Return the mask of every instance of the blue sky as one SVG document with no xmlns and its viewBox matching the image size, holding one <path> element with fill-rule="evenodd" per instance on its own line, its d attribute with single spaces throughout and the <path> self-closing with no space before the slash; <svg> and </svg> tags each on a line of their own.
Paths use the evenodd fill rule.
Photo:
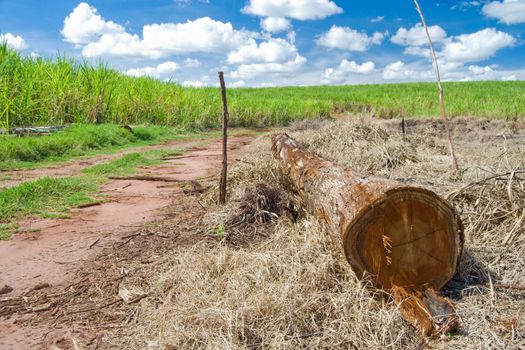
<svg viewBox="0 0 525 350">
<path fill-rule="evenodd" d="M 0 39 L 24 54 L 53 57 L 60 53 L 76 59 L 86 59 L 95 63 L 102 60 L 116 69 L 133 76 L 147 75 L 195 86 L 216 85 L 216 71 L 224 70 L 230 86 L 265 86 L 373 83 L 415 81 L 430 81 L 434 77 L 426 38 L 412 1 L 272 0 L 141 0 L 41 1 L 0 0 Z M 435 44 L 444 80 L 525 80 L 525 0 L 471 1 L 420 1 Z"/>
</svg>

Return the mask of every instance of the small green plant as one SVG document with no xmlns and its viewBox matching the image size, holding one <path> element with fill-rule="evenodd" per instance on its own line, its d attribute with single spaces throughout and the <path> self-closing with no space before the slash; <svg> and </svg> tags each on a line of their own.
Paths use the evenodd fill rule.
<svg viewBox="0 0 525 350">
<path fill-rule="evenodd" d="M 0 240 L 7 240 L 12 236 L 10 235 L 19 228 L 18 224 L 14 222 L 9 222 L 11 223 L 0 223 Z"/>
<path fill-rule="evenodd" d="M 225 231 L 224 225 L 222 222 L 218 224 L 216 228 L 216 236 L 219 241 L 221 241 L 223 238 Z"/>
</svg>

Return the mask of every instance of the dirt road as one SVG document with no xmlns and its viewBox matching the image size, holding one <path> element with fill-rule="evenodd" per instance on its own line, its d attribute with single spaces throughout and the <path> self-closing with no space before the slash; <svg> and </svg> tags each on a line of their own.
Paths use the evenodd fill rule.
<svg viewBox="0 0 525 350">
<path fill-rule="evenodd" d="M 34 327 L 22 327 L 17 324 L 20 320 L 28 317 L 15 314 L 8 318 L 2 318 L 2 303 L 11 298 L 15 298 L 36 288 L 48 288 L 52 286 L 66 286 L 85 262 L 100 254 L 103 248 L 120 240 L 127 235 L 152 221 L 162 219 L 166 208 L 171 205 L 179 205 L 178 200 L 187 181 L 195 181 L 204 187 L 216 178 L 221 162 L 221 140 L 215 140 L 200 148 L 196 148 L 198 141 L 168 144 L 161 148 L 190 148 L 182 156 L 171 159 L 159 166 L 143 169 L 139 175 L 160 177 L 181 182 L 167 182 L 126 179 L 110 181 L 101 191 L 109 197 L 109 202 L 83 209 L 72 210 L 71 219 L 25 219 L 20 222 L 21 230 L 28 232 L 15 235 L 10 241 L 0 241 L 0 288 L 6 284 L 14 289 L 10 294 L 0 295 L 0 349 L 25 349 L 39 347 L 45 333 L 51 331 Z M 229 140 L 230 160 L 234 160 L 242 151 L 242 148 L 254 138 L 253 134 L 233 137 Z M 107 155 L 81 164 L 77 162 L 60 170 L 59 174 L 79 172 L 83 165 L 88 166 L 110 160 Z M 29 178 L 38 177 L 41 172 L 35 171 Z"/>
</svg>

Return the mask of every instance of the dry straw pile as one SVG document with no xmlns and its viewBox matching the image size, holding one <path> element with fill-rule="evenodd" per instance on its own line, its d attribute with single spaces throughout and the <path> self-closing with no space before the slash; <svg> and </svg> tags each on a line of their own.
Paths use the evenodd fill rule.
<svg viewBox="0 0 525 350">
<path fill-rule="evenodd" d="M 390 348 L 417 349 L 427 345 L 437 348 L 525 348 L 525 291 L 521 289 L 525 273 L 525 140 L 522 126 L 514 123 L 456 120 L 452 126 L 462 173 L 458 176 L 452 176 L 446 143 L 438 121 L 410 121 L 405 141 L 396 121 L 380 121 L 356 117 L 335 122 L 317 121 L 294 125 L 287 132 L 321 156 L 357 170 L 428 187 L 449 198 L 460 212 L 465 225 L 466 243 L 459 272 L 443 292 L 455 301 L 462 323 L 461 333 L 423 341 L 402 319 L 396 305 L 366 289 L 356 279 L 344 258 L 335 252 L 328 237 L 314 218 L 301 211 L 293 199 L 287 197 L 285 208 L 296 208 L 289 211 L 265 202 L 259 189 L 245 190 L 259 183 L 269 184 L 284 194 L 288 185 L 271 156 L 269 137 L 258 140 L 231 174 L 230 190 L 231 196 L 228 206 L 221 208 L 214 206 L 210 194 L 207 202 L 213 208 L 193 224 L 207 233 L 208 238 L 196 244 L 175 249 L 156 264 L 150 274 L 153 298 L 143 300 L 140 322 L 130 329 L 114 333 L 113 344 L 126 345 L 130 348 L 269 349 L 317 348 L 334 349 L 379 349 Z M 267 188 L 270 193 L 282 204 L 284 197 Z"/>
</svg>

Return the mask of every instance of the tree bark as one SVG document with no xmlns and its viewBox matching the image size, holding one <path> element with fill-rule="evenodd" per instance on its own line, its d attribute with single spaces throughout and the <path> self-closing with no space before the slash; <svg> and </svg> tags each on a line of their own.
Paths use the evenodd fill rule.
<svg viewBox="0 0 525 350">
<path fill-rule="evenodd" d="M 406 185 L 396 181 L 360 174 L 327 161 L 302 147 L 285 133 L 273 137 L 273 153 L 290 179 L 307 209 L 325 224 L 332 238 L 341 249 L 359 279 L 365 279 L 373 286 L 393 293 L 405 317 L 425 335 L 441 332 L 448 332 L 459 324 L 452 303 L 435 292 L 444 286 L 454 275 L 458 265 L 463 243 L 463 233 L 461 221 L 450 204 L 430 190 Z"/>
</svg>

